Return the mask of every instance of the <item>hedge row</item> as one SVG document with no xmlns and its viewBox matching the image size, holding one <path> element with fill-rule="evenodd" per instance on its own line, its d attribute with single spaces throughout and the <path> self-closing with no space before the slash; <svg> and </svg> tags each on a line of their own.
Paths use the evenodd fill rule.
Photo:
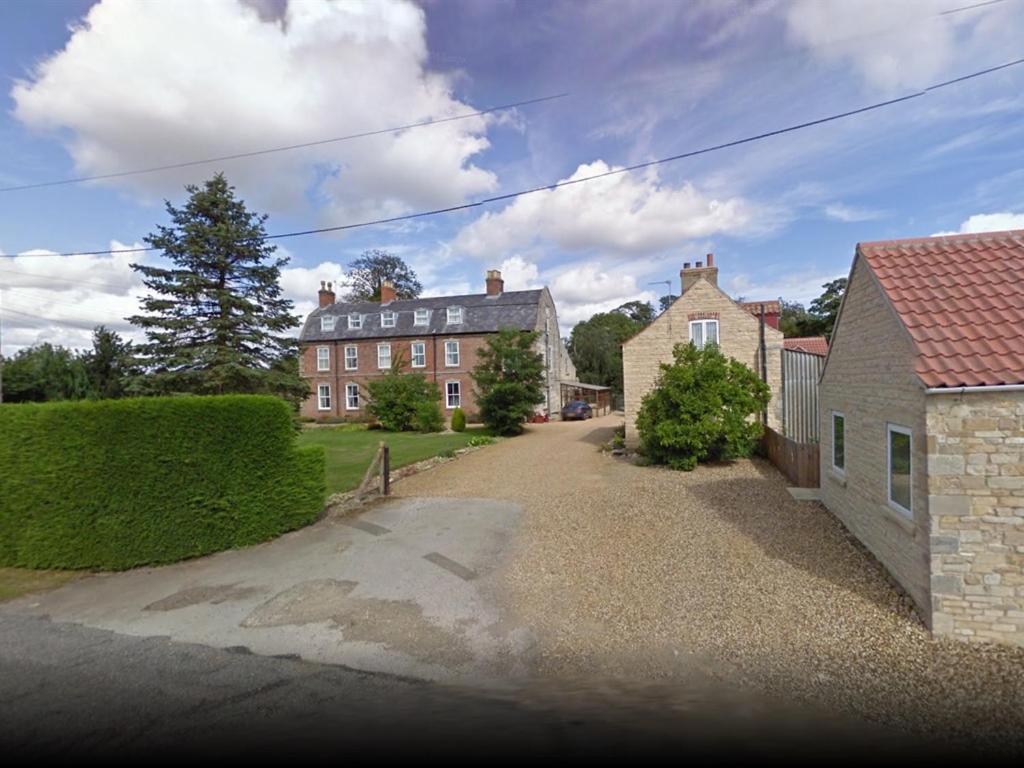
<svg viewBox="0 0 1024 768">
<path fill-rule="evenodd" d="M 145 564 L 163 563 L 260 542 L 313 521 L 322 509 L 325 493 L 323 449 L 297 447 L 292 417 L 286 404 L 277 398 L 258 396 L 140 398 L 130 400 L 6 405 L 0 406 L 0 564 L 38 568 L 93 568 L 118 570 Z"/>
</svg>

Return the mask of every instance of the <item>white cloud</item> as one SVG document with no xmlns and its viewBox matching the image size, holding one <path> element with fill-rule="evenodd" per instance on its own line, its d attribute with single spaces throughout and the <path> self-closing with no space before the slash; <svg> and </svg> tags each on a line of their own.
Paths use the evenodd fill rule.
<svg viewBox="0 0 1024 768">
<path fill-rule="evenodd" d="M 120 253 L 98 256 L 47 257 L 52 251 L 30 250 L 16 256 L 0 258 L 0 312 L 3 316 L 3 353 L 9 355 L 24 347 L 43 342 L 74 348 L 90 347 L 92 330 L 97 325 L 103 324 L 127 337 L 138 340 L 142 336 L 124 318 L 139 311 L 138 298 L 145 291 L 139 275 L 130 269 L 129 263 L 145 261 L 146 253 Z M 132 245 L 111 241 L 111 250 L 144 247 L 137 243 Z"/>
<path fill-rule="evenodd" d="M 504 289 L 509 291 L 535 289 L 543 286 L 539 281 L 539 267 L 534 263 L 528 261 L 521 256 L 516 255 L 504 260 L 500 267 L 504 284 Z"/>
<path fill-rule="evenodd" d="M 872 87 L 889 93 L 932 85 L 957 62 L 991 61 L 994 56 L 1015 50 L 1019 36 L 1009 19 L 1020 10 L 1007 3 L 960 13 L 942 14 L 952 5 L 946 0 L 831 0 L 796 0 L 783 6 L 789 39 L 826 62 L 847 63 Z"/>
<path fill-rule="evenodd" d="M 962 234 L 969 234 L 998 231 L 1024 229 L 1024 213 L 1000 212 L 988 214 L 976 214 L 971 216 L 963 222 L 958 231 L 948 231 L 936 232 L 931 236 L 940 236 Z"/>
<path fill-rule="evenodd" d="M 846 223 L 858 222 L 878 219 L 884 217 L 884 212 L 868 208 L 847 205 L 842 203 L 834 203 L 827 205 L 824 209 L 825 215 L 829 218 Z"/>
<path fill-rule="evenodd" d="M 825 272 L 815 268 L 803 270 L 787 270 L 777 276 L 766 278 L 760 275 L 753 275 L 742 273 L 736 275 L 727 281 L 723 286 L 730 296 L 737 299 L 741 297 L 749 301 L 769 300 L 781 298 L 787 301 L 801 303 L 806 306 L 814 299 L 821 295 L 823 285 L 841 277 L 847 277 L 847 273 Z"/>
<path fill-rule="evenodd" d="M 105 0 L 92 7 L 63 49 L 40 64 L 28 80 L 17 82 L 11 93 L 17 118 L 32 130 L 51 132 L 66 144 L 79 174 L 95 175 L 310 141 L 471 112 L 474 108 L 453 99 L 449 79 L 427 70 L 426 24 L 424 10 L 407 0 L 382 0 L 372 3 L 335 3 L 317 0 L 287 3 L 279 19 L 265 8 L 233 0 L 194 3 L 185 14 L 178 3 Z M 401 132 L 172 172 L 149 174 L 107 181 L 150 198 L 180 196 L 183 182 L 202 180 L 221 168 L 249 201 L 266 210 L 297 210 L 315 200 L 324 217 L 336 221 L 398 214 L 414 208 L 452 204 L 496 186 L 494 174 L 472 165 L 471 158 L 487 147 L 487 118 L 479 117 Z"/>
<path fill-rule="evenodd" d="M 481 257 L 548 241 L 567 251 L 600 248 L 607 253 L 634 254 L 680 245 L 682 241 L 718 233 L 737 235 L 767 231 L 773 224 L 766 210 L 738 197 L 721 200 L 705 197 L 689 182 L 676 188 L 662 183 L 654 169 L 645 174 L 625 173 L 519 197 L 501 211 L 486 213 L 460 231 L 451 245 L 455 251 Z M 566 181 L 608 172 L 613 169 L 601 159 L 581 166 Z"/>
</svg>

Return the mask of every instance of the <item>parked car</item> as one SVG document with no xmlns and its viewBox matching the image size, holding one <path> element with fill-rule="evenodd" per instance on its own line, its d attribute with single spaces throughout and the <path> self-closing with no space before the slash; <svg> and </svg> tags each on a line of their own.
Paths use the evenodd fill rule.
<svg viewBox="0 0 1024 768">
<path fill-rule="evenodd" d="M 593 417 L 592 407 L 584 401 L 577 400 L 567 403 L 563 408 L 561 414 L 563 420 L 573 420 L 577 419 L 582 420 L 588 419 Z"/>
</svg>

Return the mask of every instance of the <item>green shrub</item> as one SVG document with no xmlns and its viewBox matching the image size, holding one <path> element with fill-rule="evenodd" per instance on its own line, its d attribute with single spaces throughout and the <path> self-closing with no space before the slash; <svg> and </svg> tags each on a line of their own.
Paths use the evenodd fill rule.
<svg viewBox="0 0 1024 768">
<path fill-rule="evenodd" d="M 762 426 L 755 416 L 768 405 L 770 390 L 750 368 L 735 360 L 726 358 L 713 343 L 698 351 L 692 344 L 676 345 L 673 364 L 662 364 L 655 388 L 644 397 L 637 418 L 637 426 L 645 456 L 653 463 L 666 464 L 674 469 L 693 470 L 699 462 L 749 456 L 762 433 Z"/>
<path fill-rule="evenodd" d="M 431 419 L 426 410 L 428 406 L 434 406 L 440 417 L 440 412 L 437 406 L 440 396 L 437 384 L 427 379 L 422 373 L 401 373 L 397 364 L 393 365 L 391 371 L 386 375 L 367 384 L 369 395 L 368 412 L 377 419 L 383 428 L 390 431 L 406 431 L 420 428 L 421 423 L 431 426 Z M 428 429 L 424 431 L 439 431 L 443 426 L 443 417 L 441 417 L 442 426 L 437 429 Z"/>
<path fill-rule="evenodd" d="M 483 423 L 497 435 L 512 435 L 522 433 L 524 423 L 534 412 L 534 407 L 543 401 L 544 363 L 534 346 L 538 337 L 538 332 L 513 330 L 505 328 L 488 338 L 486 345 L 478 351 L 479 361 L 471 373 L 478 392 L 477 399 Z"/>
<path fill-rule="evenodd" d="M 321 448 L 298 448 L 289 405 L 276 397 L 231 395 L 214 397 L 170 397 L 0 406 L 0 564 L 36 568 L 123 569 L 145 564 L 163 563 L 257 543 L 314 521 L 321 511 L 325 494 L 324 457 Z"/>
<path fill-rule="evenodd" d="M 414 428 L 419 432 L 428 433 L 439 432 L 444 429 L 444 419 L 439 406 L 437 402 L 423 402 L 417 408 L 413 424 Z"/>
<path fill-rule="evenodd" d="M 466 414 L 459 406 L 452 412 L 451 425 L 451 429 L 455 432 L 464 432 L 466 428 Z"/>
<path fill-rule="evenodd" d="M 456 452 L 452 449 L 447 449 L 442 451 L 437 454 L 439 458 L 454 458 Z"/>
<path fill-rule="evenodd" d="M 489 445 L 493 444 L 496 440 L 492 437 L 487 435 L 476 435 L 467 440 L 467 445 L 471 447 L 475 447 Z"/>
</svg>

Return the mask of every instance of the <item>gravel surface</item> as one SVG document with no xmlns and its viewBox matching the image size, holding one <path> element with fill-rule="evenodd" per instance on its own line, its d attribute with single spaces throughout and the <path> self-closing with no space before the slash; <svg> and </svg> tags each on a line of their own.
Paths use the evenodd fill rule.
<svg viewBox="0 0 1024 768">
<path fill-rule="evenodd" d="M 539 635 L 538 672 L 548 678 L 589 676 L 666 682 L 687 677 L 694 669 L 789 702 L 956 741 L 1024 750 L 1024 649 L 932 640 L 904 597 L 888 580 L 883 569 L 819 503 L 793 501 L 780 474 L 760 459 L 699 468 L 690 474 L 637 465 L 598 451 L 621 420 L 611 416 L 590 421 L 529 426 L 527 434 L 402 481 L 393 487 L 397 496 L 446 496 L 508 499 L 522 504 L 526 514 L 505 578 L 510 606 Z"/>
</svg>

